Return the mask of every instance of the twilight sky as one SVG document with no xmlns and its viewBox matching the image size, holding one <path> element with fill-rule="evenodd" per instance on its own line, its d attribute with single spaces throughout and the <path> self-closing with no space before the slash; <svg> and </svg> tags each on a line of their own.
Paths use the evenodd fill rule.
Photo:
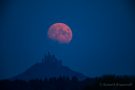
<svg viewBox="0 0 135 90">
<path fill-rule="evenodd" d="M 135 75 L 135 4 L 134 0 L 1 0 L 0 3 L 0 79 L 8 78 L 19 74 L 23 72 L 32 65 L 36 63 L 41 61 L 41 60 L 48 51 L 56 55 L 57 58 L 62 60 L 64 65 L 65 65 L 76 71 L 78 71 L 88 76 L 92 77 L 99 76 L 107 74 L 126 75 Z M 61 44 L 48 39 L 47 34 L 48 28 L 53 24 L 57 22 L 61 22 L 69 25 L 72 30 L 73 34 L 73 38 L 70 44 Z"/>
</svg>

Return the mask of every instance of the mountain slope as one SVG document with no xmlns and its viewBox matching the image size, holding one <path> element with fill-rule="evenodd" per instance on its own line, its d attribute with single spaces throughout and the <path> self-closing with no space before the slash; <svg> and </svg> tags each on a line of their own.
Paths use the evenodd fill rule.
<svg viewBox="0 0 135 90">
<path fill-rule="evenodd" d="M 23 73 L 19 75 L 14 77 L 14 78 L 11 79 L 16 80 L 31 80 L 36 79 L 40 79 L 44 80 L 42 79 L 57 77 L 55 78 L 62 77 L 69 77 L 67 78 L 77 77 L 79 79 L 84 79 L 87 77 L 82 74 L 74 71 L 67 67 L 62 65 L 62 62 L 56 59 L 54 55 L 52 55 L 48 54 L 42 61 L 43 62 L 35 64 L 32 66 L 27 70 Z"/>
</svg>

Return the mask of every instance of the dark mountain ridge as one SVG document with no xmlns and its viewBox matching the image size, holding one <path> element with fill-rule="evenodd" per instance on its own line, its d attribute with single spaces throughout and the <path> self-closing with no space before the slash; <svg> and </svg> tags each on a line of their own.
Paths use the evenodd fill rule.
<svg viewBox="0 0 135 90">
<path fill-rule="evenodd" d="M 22 73 L 12 78 L 14 80 L 28 80 L 39 79 L 43 80 L 45 79 L 52 78 L 67 77 L 69 78 L 76 77 L 79 79 L 85 79 L 86 77 L 86 76 L 78 72 L 74 71 L 67 67 L 62 64 L 62 61 L 58 60 L 55 56 L 50 54 L 49 52 L 47 55 L 46 54 L 44 58 L 43 58 L 41 63 L 37 63 L 31 66 L 29 69 Z"/>
</svg>

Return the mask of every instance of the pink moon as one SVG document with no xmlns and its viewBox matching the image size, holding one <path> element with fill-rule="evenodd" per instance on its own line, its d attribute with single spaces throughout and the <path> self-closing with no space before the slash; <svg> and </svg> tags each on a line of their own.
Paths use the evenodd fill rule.
<svg viewBox="0 0 135 90">
<path fill-rule="evenodd" d="M 52 40 L 54 40 L 60 43 L 64 43 L 62 44 L 66 43 L 70 43 L 72 39 L 72 32 L 69 26 L 63 23 L 54 23 L 56 24 L 52 24 L 49 28 L 48 33 L 48 37 Z"/>
</svg>

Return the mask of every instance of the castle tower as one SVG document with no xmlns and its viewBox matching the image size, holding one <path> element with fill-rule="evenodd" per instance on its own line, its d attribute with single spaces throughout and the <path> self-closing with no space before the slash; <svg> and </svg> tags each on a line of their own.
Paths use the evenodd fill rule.
<svg viewBox="0 0 135 90">
<path fill-rule="evenodd" d="M 43 60 L 42 58 L 42 63 L 49 64 L 49 65 L 52 64 L 57 65 L 61 65 L 62 63 L 62 61 L 57 59 L 55 56 L 56 55 L 54 55 L 49 52 L 44 56 Z"/>
</svg>

